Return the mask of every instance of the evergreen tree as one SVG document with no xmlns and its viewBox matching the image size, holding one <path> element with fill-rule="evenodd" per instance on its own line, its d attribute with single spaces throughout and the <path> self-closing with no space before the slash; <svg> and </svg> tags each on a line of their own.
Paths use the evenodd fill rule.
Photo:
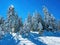
<svg viewBox="0 0 60 45">
<path fill-rule="evenodd" d="M 29 22 L 29 27 L 31 31 L 32 29 L 32 17 L 30 13 L 28 13 L 27 22 L 28 24 Z"/>
<path fill-rule="evenodd" d="M 43 26 L 43 21 L 41 15 L 36 11 L 37 12 L 33 13 L 32 20 L 32 30 L 34 31 L 38 31 L 38 25 L 40 21 Z"/>
<path fill-rule="evenodd" d="M 38 22 L 36 13 L 33 13 L 32 20 L 32 29 L 33 31 L 37 31 L 38 29 L 37 30 L 38 26 Z"/>
<path fill-rule="evenodd" d="M 3 17 L 0 16 L 0 39 L 3 38 L 4 34 L 5 34 L 4 31 L 4 21 Z"/>
<path fill-rule="evenodd" d="M 56 21 L 54 16 L 48 12 L 48 10 L 44 5 L 43 9 L 44 13 L 44 18 L 45 26 L 48 31 L 51 30 L 52 31 L 56 31 Z"/>
<path fill-rule="evenodd" d="M 4 33 L 2 25 L 0 25 L 0 39 L 3 38 Z"/>
<path fill-rule="evenodd" d="M 30 24 L 30 22 L 29 24 L 26 18 L 23 26 L 23 34 L 26 36 L 28 36 L 30 32 L 31 29 L 30 26 L 31 28 Z"/>
<path fill-rule="evenodd" d="M 11 5 L 8 10 L 8 15 L 7 16 L 8 22 L 9 26 L 8 24 L 9 28 L 11 28 L 11 31 L 16 32 L 18 32 L 20 29 L 20 23 L 22 22 L 19 22 L 20 20 L 17 14 L 14 9 L 14 7 L 15 6 Z"/>
<path fill-rule="evenodd" d="M 49 15 L 48 10 L 45 6 L 43 7 L 44 17 L 45 29 L 48 30 L 49 24 L 49 19 L 50 21 L 49 17 L 50 19 Z"/>
</svg>

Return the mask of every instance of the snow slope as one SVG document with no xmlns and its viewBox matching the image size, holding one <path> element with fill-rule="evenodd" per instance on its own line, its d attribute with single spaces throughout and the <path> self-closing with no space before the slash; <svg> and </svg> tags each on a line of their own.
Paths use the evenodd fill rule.
<svg viewBox="0 0 60 45">
<path fill-rule="evenodd" d="M 17 33 L 13 33 L 9 34 L 10 33 L 6 34 L 5 35 L 1 40 L 0 38 L 0 45 L 60 45 L 60 37 L 58 36 L 49 36 L 52 34 L 48 35 L 46 35 L 50 33 L 48 33 L 44 36 L 45 35 L 42 36 L 37 33 L 39 32 L 31 32 L 28 37 L 24 37 L 21 35 Z M 54 33 L 54 35 L 55 35 L 55 34 Z"/>
<path fill-rule="evenodd" d="M 29 36 L 30 37 L 24 38 L 20 35 L 19 34 L 18 39 L 21 41 L 17 44 L 20 45 L 25 45 L 23 44 L 28 45 L 60 45 L 60 37 L 50 36 L 51 35 L 47 36 L 42 36 L 38 35 L 38 32 L 31 32 Z M 14 35 L 14 34 L 13 33 L 13 35 Z M 54 35 L 55 35 L 55 34 L 54 33 Z M 15 36 L 16 36 L 16 35 L 15 34 Z M 15 40 L 16 40 L 16 39 L 15 38 Z"/>
</svg>

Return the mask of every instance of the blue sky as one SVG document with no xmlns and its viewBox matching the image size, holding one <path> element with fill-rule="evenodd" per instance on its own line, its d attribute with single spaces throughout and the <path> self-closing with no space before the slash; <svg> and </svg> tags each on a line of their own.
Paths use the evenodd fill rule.
<svg viewBox="0 0 60 45">
<path fill-rule="evenodd" d="M 44 5 L 48 8 L 49 12 L 53 14 L 56 18 L 56 19 L 60 19 L 60 0 L 0 0 L 0 15 L 4 17 L 5 19 L 7 15 L 8 8 L 11 4 L 14 5 L 16 13 L 17 12 L 20 18 L 21 16 L 23 20 L 27 17 L 29 11 L 31 14 L 31 16 L 36 9 L 42 16 L 44 15 L 42 9 L 43 5 Z"/>
</svg>

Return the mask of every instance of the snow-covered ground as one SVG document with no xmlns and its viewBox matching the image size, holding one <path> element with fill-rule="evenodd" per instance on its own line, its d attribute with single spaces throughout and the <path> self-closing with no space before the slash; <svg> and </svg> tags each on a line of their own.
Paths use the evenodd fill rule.
<svg viewBox="0 0 60 45">
<path fill-rule="evenodd" d="M 37 33 L 39 32 L 31 32 L 28 37 L 25 38 L 21 35 L 16 33 L 6 34 L 3 39 L 0 39 L 0 45 L 60 45 L 60 37 L 58 36 L 49 36 L 51 35 L 47 36 L 41 36 Z"/>
<path fill-rule="evenodd" d="M 13 33 L 11 34 L 15 37 L 14 38 L 16 41 L 16 43 L 18 39 L 19 40 L 21 41 L 16 45 L 25 45 L 23 44 L 28 45 L 36 45 L 30 41 L 26 38 L 24 38 L 20 35 L 15 34 L 17 33 Z"/>
<path fill-rule="evenodd" d="M 39 37 L 40 41 L 41 41 L 47 44 L 48 45 L 60 45 L 60 37 L 51 37 L 45 36 L 47 37 Z"/>
<path fill-rule="evenodd" d="M 25 45 L 23 44 L 28 45 L 43 45 L 41 44 L 46 45 L 60 45 L 60 37 L 48 36 L 41 36 L 39 35 L 38 37 L 38 32 L 33 32 L 29 35 L 31 36 L 27 38 L 23 38 L 20 34 L 18 37 L 18 39 L 21 41 L 17 44 L 20 45 Z M 13 33 L 13 35 L 14 35 L 14 34 Z M 16 36 L 16 35 L 15 34 L 15 36 Z M 15 38 L 15 40 L 16 40 L 16 39 Z M 39 43 L 39 41 L 40 41 L 40 42 Z"/>
</svg>

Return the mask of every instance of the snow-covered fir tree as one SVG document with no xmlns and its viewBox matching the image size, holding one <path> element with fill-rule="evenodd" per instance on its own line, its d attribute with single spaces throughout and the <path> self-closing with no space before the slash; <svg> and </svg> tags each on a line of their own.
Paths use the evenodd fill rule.
<svg viewBox="0 0 60 45">
<path fill-rule="evenodd" d="M 21 21 L 18 16 L 17 13 L 16 13 L 13 5 L 11 5 L 8 9 L 7 19 L 8 25 L 8 26 L 11 30 L 10 31 L 14 32 L 18 32 L 20 29 L 20 27 L 22 24 Z M 21 23 L 21 24 L 20 24 L 20 23 Z"/>
<path fill-rule="evenodd" d="M 5 33 L 3 27 L 3 25 L 0 25 L 0 39 L 3 38 L 3 37 Z"/>
<path fill-rule="evenodd" d="M 23 24 L 21 16 L 18 20 L 18 23 L 19 33 L 23 33 L 21 32 L 23 29 Z"/>
<path fill-rule="evenodd" d="M 32 20 L 32 29 L 33 31 L 37 31 L 38 29 L 38 25 L 37 14 L 35 13 L 33 13 Z"/>
<path fill-rule="evenodd" d="M 49 19 L 50 21 L 49 17 L 50 18 L 48 13 L 48 9 L 44 6 L 43 8 L 44 16 L 45 28 L 46 29 L 48 29 L 49 23 Z"/>
<path fill-rule="evenodd" d="M 49 30 L 54 31 L 55 30 L 56 32 L 56 25 L 57 27 L 55 17 L 50 13 L 49 13 L 47 8 L 44 6 L 43 8 L 44 16 L 44 20 L 46 29 L 49 31 Z"/>
<path fill-rule="evenodd" d="M 4 21 L 3 17 L 0 16 L 0 39 L 3 38 L 4 34 L 5 34 L 4 31 Z"/>
<path fill-rule="evenodd" d="M 30 26 L 29 27 L 31 31 L 32 29 L 32 17 L 30 13 L 28 13 L 27 22 L 27 24 L 28 22 Z"/>
<path fill-rule="evenodd" d="M 39 21 L 42 25 L 42 18 L 40 14 L 36 11 L 37 12 L 33 13 L 32 20 L 32 30 L 35 31 L 39 31 L 38 28 Z"/>
<path fill-rule="evenodd" d="M 26 36 L 28 36 L 30 32 L 31 28 L 31 26 L 29 22 L 28 22 L 26 18 L 23 26 L 23 34 Z"/>
</svg>

